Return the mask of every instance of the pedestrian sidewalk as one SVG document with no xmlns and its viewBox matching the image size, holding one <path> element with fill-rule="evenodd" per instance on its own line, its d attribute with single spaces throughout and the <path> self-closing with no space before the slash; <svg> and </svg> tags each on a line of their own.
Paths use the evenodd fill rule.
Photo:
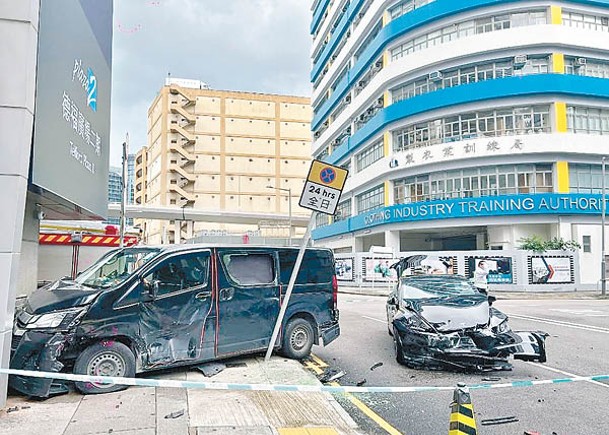
<svg viewBox="0 0 609 435">
<path fill-rule="evenodd" d="M 579 299 L 586 300 L 603 299 L 599 291 L 569 291 L 559 292 L 551 291 L 537 292 L 525 291 L 521 292 L 503 291 L 494 291 L 491 287 L 490 294 L 494 296 L 499 300 L 511 300 L 524 299 L 528 300 L 539 299 Z M 379 287 L 375 288 L 369 287 L 348 287 L 339 285 L 339 293 L 369 296 L 388 296 L 392 288 L 386 287 Z"/>
<path fill-rule="evenodd" d="M 329 393 L 249 391 L 131 387 L 123 392 L 84 396 L 76 392 L 42 401 L 18 396 L 9 397 L 6 408 L 0 411 L 0 434 L 39 435 L 79 435 L 102 434 L 135 435 L 205 435 L 209 434 L 248 435 L 310 435 L 357 434 L 357 425 Z M 315 385 L 320 382 L 297 361 L 275 357 L 265 364 L 262 357 L 232 360 L 228 367 L 213 377 L 207 378 L 193 367 L 181 370 L 149 375 L 150 378 L 219 383 Z"/>
</svg>

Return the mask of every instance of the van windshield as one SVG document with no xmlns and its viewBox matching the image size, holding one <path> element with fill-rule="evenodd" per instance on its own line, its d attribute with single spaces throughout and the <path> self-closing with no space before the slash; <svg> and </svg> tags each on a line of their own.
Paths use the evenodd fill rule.
<svg viewBox="0 0 609 435">
<path fill-rule="evenodd" d="M 155 257 L 159 250 L 148 248 L 125 248 L 111 253 L 103 257 L 79 275 L 74 281 L 82 285 L 93 288 L 107 288 L 115 286 L 123 282 L 128 278 L 138 269 L 145 264 L 151 259 Z"/>
</svg>

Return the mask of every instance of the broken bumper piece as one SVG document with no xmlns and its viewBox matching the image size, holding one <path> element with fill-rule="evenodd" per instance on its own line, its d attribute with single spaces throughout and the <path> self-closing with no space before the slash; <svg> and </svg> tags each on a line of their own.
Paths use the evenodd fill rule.
<svg viewBox="0 0 609 435">
<path fill-rule="evenodd" d="M 542 332 L 518 332 L 508 331 L 501 333 L 494 333 L 489 329 L 468 330 L 445 333 L 426 332 L 400 329 L 396 325 L 399 337 L 395 338 L 399 340 L 397 348 L 401 350 L 405 364 L 412 368 L 435 370 L 479 371 L 511 370 L 512 366 L 508 360 L 511 356 L 517 359 L 546 362 L 545 340 L 546 334 Z"/>
<path fill-rule="evenodd" d="M 10 368 L 15 369 L 49 372 L 60 372 L 64 366 L 58 359 L 70 338 L 62 333 L 55 333 L 28 331 L 20 335 L 14 335 L 11 347 L 11 357 Z M 29 396 L 44 397 L 69 392 L 67 386 L 63 383 L 52 379 L 27 377 L 11 375 L 9 379 L 9 385 L 12 389 Z"/>
</svg>

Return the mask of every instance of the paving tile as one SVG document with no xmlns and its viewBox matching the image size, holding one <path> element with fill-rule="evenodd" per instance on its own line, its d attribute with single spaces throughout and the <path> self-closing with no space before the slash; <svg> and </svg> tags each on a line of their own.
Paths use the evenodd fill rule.
<svg viewBox="0 0 609 435">
<path fill-rule="evenodd" d="M 72 416 L 76 411 L 82 398 L 80 395 L 72 395 L 72 397 L 62 396 L 57 397 L 45 401 L 35 400 L 29 400 L 23 397 L 9 397 L 7 401 L 6 408 L 0 411 L 0 435 L 12 435 L 16 434 L 23 435 L 62 435 L 65 429 L 68 425 Z M 18 410 L 7 413 L 7 409 L 18 407 Z"/>
<path fill-rule="evenodd" d="M 140 431 L 146 429 L 155 429 L 156 423 L 156 406 L 155 389 L 151 387 L 132 387 L 124 391 L 95 395 L 84 396 L 64 435 L 84 435 L 114 432 Z"/>
</svg>

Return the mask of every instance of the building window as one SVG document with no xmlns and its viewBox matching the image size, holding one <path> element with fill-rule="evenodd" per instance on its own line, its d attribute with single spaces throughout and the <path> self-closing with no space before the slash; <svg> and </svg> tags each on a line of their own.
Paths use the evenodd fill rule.
<svg viewBox="0 0 609 435">
<path fill-rule="evenodd" d="M 337 222 L 342 221 L 347 219 L 352 216 L 351 207 L 351 203 L 352 203 L 351 199 L 347 199 L 349 200 L 344 201 L 341 203 L 339 203 L 334 216 L 334 222 Z"/>
<path fill-rule="evenodd" d="M 562 18 L 563 25 L 571 27 L 593 30 L 598 31 L 609 32 L 609 17 L 589 14 L 584 14 L 566 11 L 563 11 Z"/>
<path fill-rule="evenodd" d="M 570 164 L 569 167 L 570 191 L 573 193 L 585 193 L 602 194 L 602 169 L 601 165 L 580 164 Z M 605 186 L 609 188 L 609 171 L 605 178 Z"/>
<path fill-rule="evenodd" d="M 356 168 L 357 172 L 361 171 L 384 157 L 384 141 L 380 140 L 369 147 L 360 153 L 355 156 Z"/>
<path fill-rule="evenodd" d="M 568 131 L 575 133 L 597 134 L 604 135 L 609 134 L 609 110 L 598 109 L 594 108 L 567 106 L 567 123 Z"/>
<path fill-rule="evenodd" d="M 583 252 L 586 253 L 591 253 L 591 236 L 587 235 L 584 235 L 582 240 Z"/>
<path fill-rule="evenodd" d="M 529 57 L 525 66 L 521 68 L 514 68 L 512 60 L 499 60 L 482 64 L 461 67 L 440 71 L 435 76 L 430 78 L 429 74 L 424 75 L 399 86 L 391 91 L 393 103 L 411 98 L 438 90 L 475 82 L 483 81 L 513 76 L 519 76 L 544 73 L 549 72 L 550 58 L 548 54 L 541 57 Z"/>
<path fill-rule="evenodd" d="M 316 217 L 315 218 L 315 222 L 316 228 L 318 228 L 329 225 L 329 222 L 328 215 L 321 213 L 317 213 Z"/>
<path fill-rule="evenodd" d="M 539 164 L 537 165 L 507 165 L 440 172 L 428 175 L 412 176 L 394 181 L 394 200 L 396 204 L 400 204 L 436 200 L 516 194 L 531 194 L 553 192 L 553 173 L 551 164 Z"/>
<path fill-rule="evenodd" d="M 409 40 L 399 45 L 391 50 L 391 59 L 396 60 L 412 53 L 418 51 L 459 39 L 477 34 L 497 31 L 517 27 L 541 24 L 547 24 L 547 14 L 545 10 L 499 15 L 456 23 Z"/>
<path fill-rule="evenodd" d="M 384 185 L 381 185 L 356 196 L 357 213 L 361 214 L 374 209 L 379 208 L 384 206 Z"/>
<path fill-rule="evenodd" d="M 609 63 L 605 61 L 587 58 L 581 58 L 567 57 L 565 60 L 565 74 L 571 74 L 585 76 L 604 78 L 609 78 Z"/>
<path fill-rule="evenodd" d="M 549 112 L 549 106 L 528 106 L 468 113 L 415 124 L 405 127 L 394 132 L 393 148 L 395 152 L 437 144 L 445 142 L 450 142 L 480 137 L 491 137 L 507 135 L 541 133 L 550 132 L 551 128 Z"/>
<path fill-rule="evenodd" d="M 436 0 L 402 0 L 394 6 L 389 9 L 390 18 L 393 20 L 401 16 L 411 12 L 415 9 L 423 6 L 427 4 L 431 3 Z"/>
</svg>

